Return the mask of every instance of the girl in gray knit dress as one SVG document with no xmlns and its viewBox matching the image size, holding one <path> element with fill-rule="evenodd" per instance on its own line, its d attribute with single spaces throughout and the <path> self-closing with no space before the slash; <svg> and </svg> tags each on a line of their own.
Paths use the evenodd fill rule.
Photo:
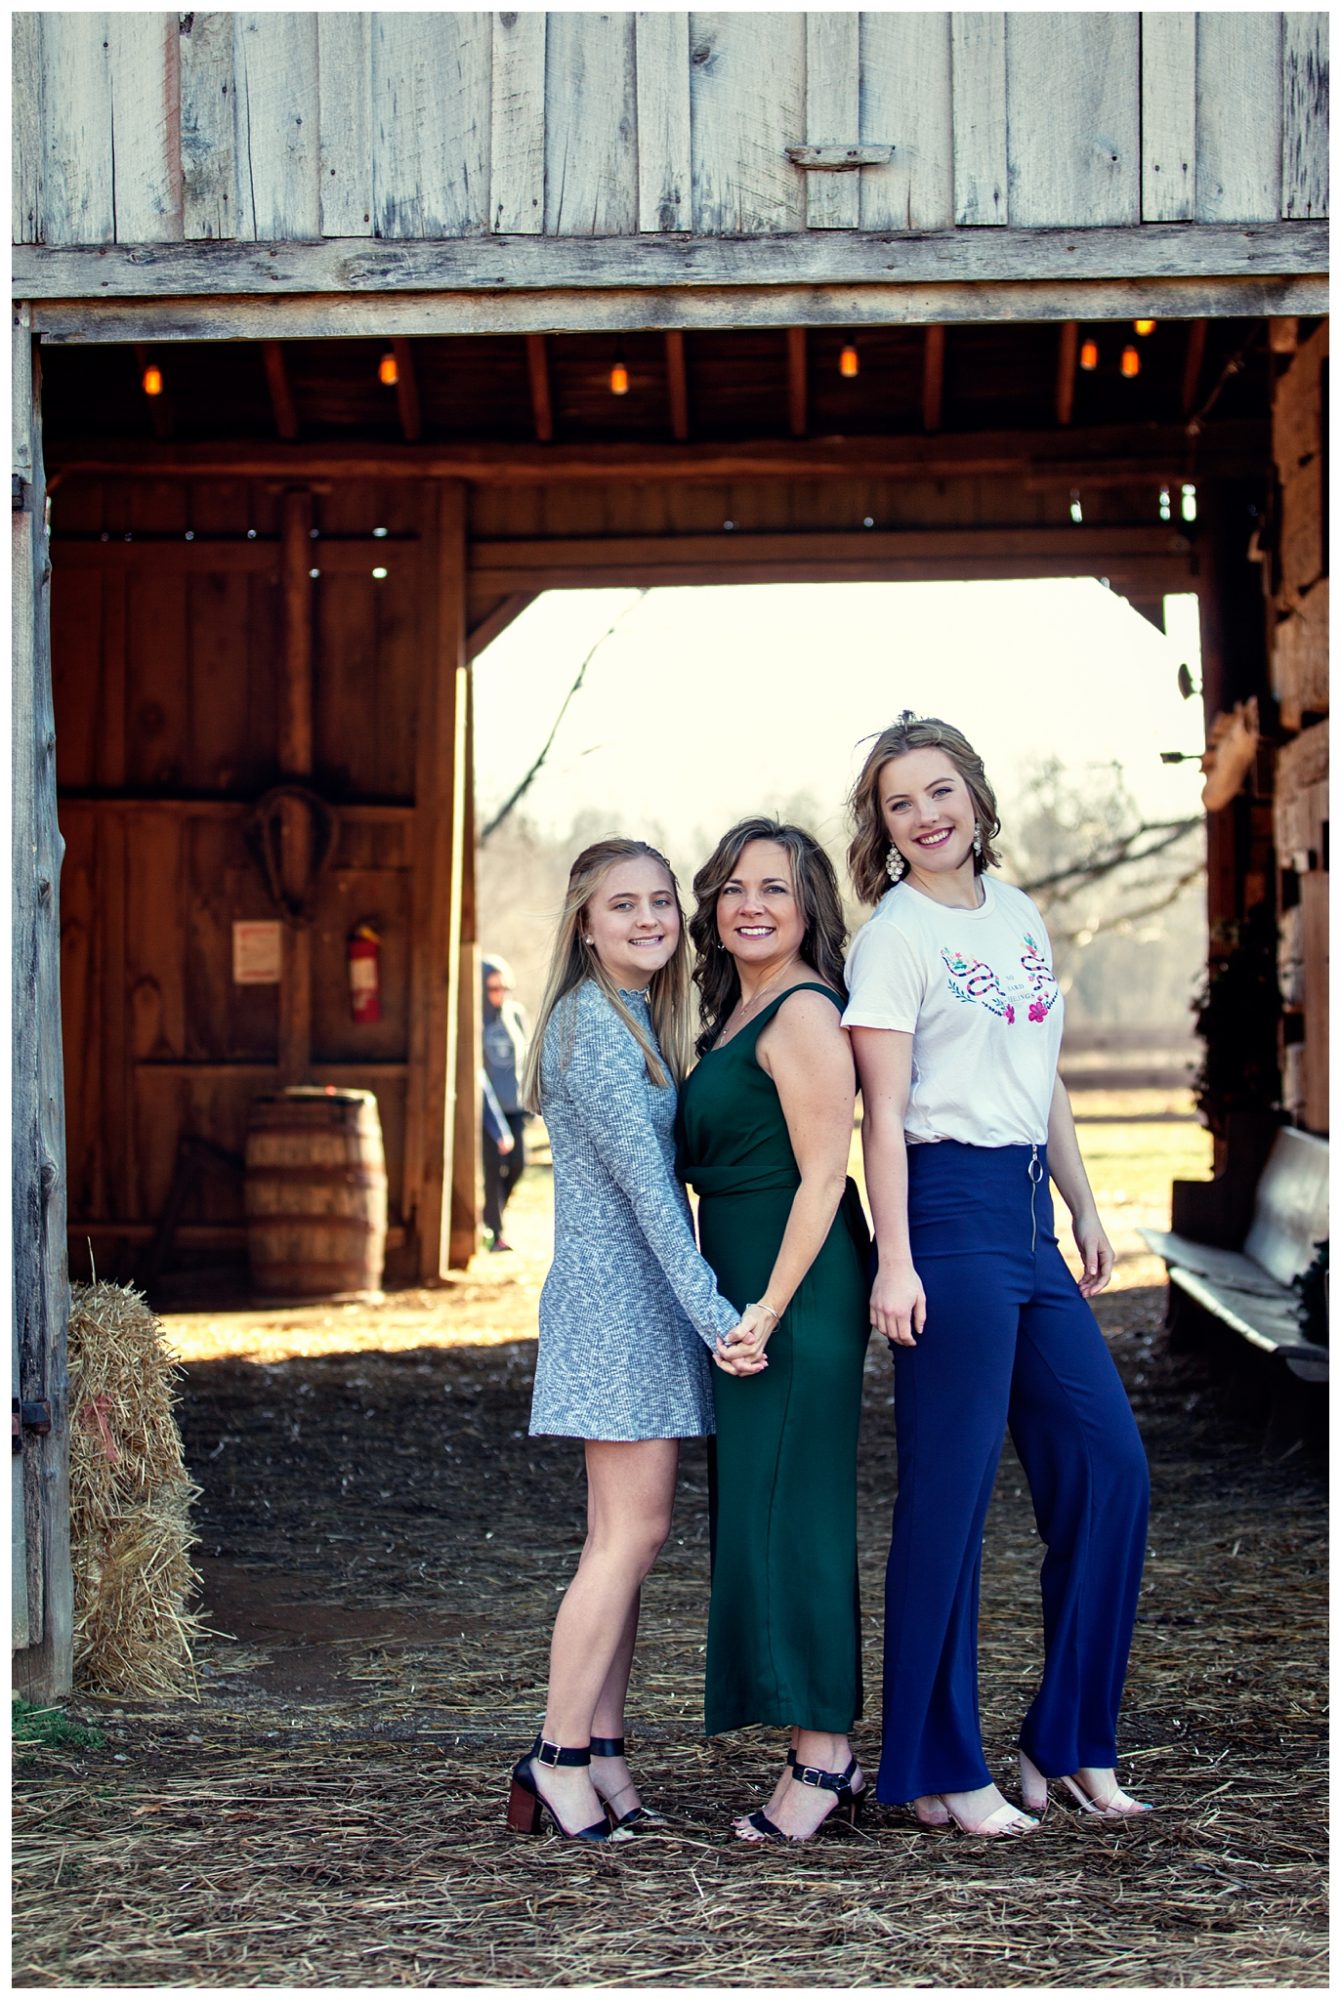
<svg viewBox="0 0 1341 2000">
<path fill-rule="evenodd" d="M 565 1837 L 594 1840 L 646 1817 L 624 1761 L 624 1703 L 637 1629 L 640 1586 L 669 1532 L 680 1438 L 712 1432 L 711 1366 L 715 1354 L 730 1369 L 734 1342 L 751 1339 L 767 1311 L 728 1303 L 695 1246 L 688 1202 L 674 1174 L 675 1087 L 690 1063 L 689 952 L 675 879 L 663 857 L 642 842 L 610 838 L 584 850 L 573 866 L 528 1065 L 525 1102 L 544 1115 L 554 1160 L 555 1257 L 542 1294 L 531 1432 L 583 1439 L 588 1483 L 588 1535 L 554 1625 L 545 1725 L 514 1771 L 507 1820 L 520 1831 L 538 1831 L 545 1811 Z"/>
</svg>

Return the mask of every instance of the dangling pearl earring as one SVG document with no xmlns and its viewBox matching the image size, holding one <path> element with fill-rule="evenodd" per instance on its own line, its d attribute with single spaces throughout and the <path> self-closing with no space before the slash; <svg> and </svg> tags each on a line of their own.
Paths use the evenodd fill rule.
<svg viewBox="0 0 1341 2000">
<path fill-rule="evenodd" d="M 976 822 L 972 845 L 972 850 L 975 856 L 981 859 L 983 848 L 981 829 Z"/>
<path fill-rule="evenodd" d="M 885 865 L 887 874 L 892 884 L 897 884 L 902 878 L 906 872 L 908 864 L 906 860 L 894 844 L 890 846 Z"/>
</svg>

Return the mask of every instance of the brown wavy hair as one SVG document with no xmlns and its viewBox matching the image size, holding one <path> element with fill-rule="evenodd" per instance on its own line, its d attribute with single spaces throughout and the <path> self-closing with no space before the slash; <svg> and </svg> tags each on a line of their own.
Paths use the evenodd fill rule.
<svg viewBox="0 0 1341 2000">
<path fill-rule="evenodd" d="M 982 760 L 962 732 L 942 720 L 905 710 L 896 721 L 877 734 L 849 796 L 848 806 L 853 835 L 846 858 L 854 888 L 861 901 L 874 906 L 892 886 L 885 867 L 892 840 L 879 807 L 880 774 L 887 763 L 917 749 L 942 749 L 963 779 L 971 798 L 983 849 L 974 858 L 975 874 L 1000 863 L 993 843 L 1000 831 L 997 803 Z"/>
<path fill-rule="evenodd" d="M 836 874 L 830 859 L 814 836 L 799 826 L 756 815 L 739 822 L 723 835 L 713 852 L 692 879 L 697 906 L 688 926 L 696 956 L 692 977 L 699 990 L 699 1014 L 702 1030 L 694 1047 L 700 1056 L 710 1047 L 741 993 L 736 961 L 719 940 L 716 907 L 723 887 L 735 875 L 742 850 L 753 840 L 779 843 L 788 853 L 793 883 L 805 925 L 800 957 L 846 1000 L 843 971 L 846 929 Z"/>
<path fill-rule="evenodd" d="M 608 837 L 586 847 L 573 862 L 525 1070 L 521 1100 L 528 1110 L 541 1112 L 543 1043 L 548 1022 L 563 1000 L 587 979 L 595 983 L 640 1047 L 650 1081 L 661 1089 L 683 1079 L 691 1064 L 689 940 L 677 879 L 665 857 L 648 843 L 624 837 Z M 671 959 L 652 976 L 648 990 L 649 1006 L 660 1057 L 584 934 L 585 910 L 611 868 L 620 862 L 649 858 L 665 870 L 680 918 L 679 936 Z M 564 1062 L 571 1053 L 572 1020 Z"/>
</svg>

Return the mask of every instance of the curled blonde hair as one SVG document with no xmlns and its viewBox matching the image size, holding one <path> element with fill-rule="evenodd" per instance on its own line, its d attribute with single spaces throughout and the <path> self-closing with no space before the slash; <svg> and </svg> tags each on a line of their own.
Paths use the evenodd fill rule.
<svg viewBox="0 0 1341 2000">
<path fill-rule="evenodd" d="M 527 1110 L 542 1111 L 542 1066 L 546 1029 L 558 1005 L 587 979 L 595 983 L 641 1049 L 650 1082 L 661 1089 L 683 1080 L 692 1060 L 690 1018 L 690 948 L 678 882 L 664 855 L 643 841 L 611 836 L 587 846 L 573 862 L 523 1079 L 522 1101 Z M 647 992 L 660 1057 L 585 936 L 582 918 L 609 870 L 620 862 L 649 859 L 665 870 L 679 915 L 679 935 L 671 959 L 653 975 Z M 571 1053 L 572 1021 L 563 1060 Z"/>
<path fill-rule="evenodd" d="M 854 888 L 862 902 L 874 905 L 893 886 L 885 869 L 891 841 L 880 807 L 879 793 L 882 768 L 892 760 L 920 749 L 942 749 L 963 779 L 971 798 L 981 840 L 981 853 L 974 855 L 975 874 L 1000 863 L 992 842 L 1001 833 L 997 804 L 982 761 L 962 732 L 942 720 L 906 711 L 877 735 L 850 793 L 848 806 L 853 835 L 846 858 Z"/>
</svg>

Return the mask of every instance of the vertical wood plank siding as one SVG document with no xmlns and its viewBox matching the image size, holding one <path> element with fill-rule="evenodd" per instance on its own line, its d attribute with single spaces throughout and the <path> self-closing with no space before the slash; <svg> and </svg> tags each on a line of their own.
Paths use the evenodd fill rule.
<svg viewBox="0 0 1341 2000">
<path fill-rule="evenodd" d="M 1322 217 L 1327 213 L 1327 16 L 1321 12 L 1040 13 L 818 10 L 802 12 L 22 13 L 13 19 L 13 238 L 56 246 L 185 240 L 439 239 L 473 235 L 779 234 L 809 229 L 920 230 L 959 227 L 1132 226 L 1141 221 L 1227 223 Z M 786 158 L 788 146 L 862 141 L 894 146 L 891 162 L 850 173 L 804 173 Z"/>
<path fill-rule="evenodd" d="M 320 237 L 319 99 L 316 14 L 239 14 L 235 16 L 235 98 L 239 231 L 262 241 L 311 241 Z"/>
<path fill-rule="evenodd" d="M 1195 208 L 1196 120 L 1196 14 L 1146 12 L 1140 16 L 1141 84 L 1142 220 L 1150 222 L 1181 222 L 1193 219 Z"/>
<path fill-rule="evenodd" d="M 860 227 L 873 231 L 949 228 L 955 221 L 954 196 L 950 43 L 952 15 L 947 13 L 880 12 L 861 15 L 860 80 L 860 136 L 863 141 L 895 145 L 895 156 L 887 166 L 862 169 L 860 177 Z"/>
<path fill-rule="evenodd" d="M 756 14 L 690 13 L 691 104 L 693 171 L 693 227 L 696 233 L 761 235 L 799 231 L 805 227 L 806 196 L 804 178 L 786 158 L 786 147 L 799 143 L 805 116 L 805 16 L 801 14 Z"/>
<path fill-rule="evenodd" d="M 18 244 L 40 241 L 42 220 L 42 175 L 43 117 L 41 16 L 30 12 L 15 13 L 11 18 L 12 209 L 12 241 Z"/>
<path fill-rule="evenodd" d="M 229 240 L 242 233 L 237 225 L 237 188 L 233 16 L 221 13 L 199 13 L 182 17 L 179 38 L 180 136 L 184 239 L 189 240 Z"/>
<path fill-rule="evenodd" d="M 1133 13 L 1061 14 L 1012 12 L 1007 17 L 1007 119 L 1010 151 L 1008 213 L 1011 226 L 1065 225 L 1081 213 L 1092 226 L 1134 224 L 1140 221 L 1140 129 L 1139 18 Z"/>
<path fill-rule="evenodd" d="M 330 238 L 372 235 L 372 176 L 371 19 L 366 13 L 339 13 L 327 10 L 317 14 L 318 44 L 319 198 L 321 234 Z"/>
<path fill-rule="evenodd" d="M 501 234 L 540 234 L 544 227 L 546 14 L 539 12 L 511 12 L 494 14 L 492 47 L 491 230 Z"/>
<path fill-rule="evenodd" d="M 1287 13 L 1283 21 L 1284 47 L 1281 215 L 1285 218 L 1320 218 L 1328 215 L 1329 187 L 1329 163 L 1326 143 L 1318 144 L 1318 134 L 1327 135 L 1329 119 L 1329 23 L 1326 14 Z"/>
<path fill-rule="evenodd" d="M 547 15 L 545 105 L 545 234 L 557 236 L 601 236 L 637 233 L 639 200 L 636 127 L 635 24 L 633 13 L 564 13 Z"/>
<path fill-rule="evenodd" d="M 1008 220 L 1008 133 L 1007 129 L 1006 16 L 1000 13 L 955 13 L 951 21 L 954 222 L 959 225 L 1004 225 Z"/>
<path fill-rule="evenodd" d="M 113 149 L 107 17 L 102 14 L 52 14 L 41 16 L 43 51 L 43 160 L 44 242 L 53 243 L 109 244 L 115 240 Z"/>
<path fill-rule="evenodd" d="M 1196 91 L 1197 97 L 1196 220 L 1204 222 L 1236 222 L 1279 219 L 1281 209 L 1280 171 L 1282 116 L 1282 16 L 1276 13 L 1197 13 Z"/>
<path fill-rule="evenodd" d="M 636 14 L 636 48 L 639 191 L 639 230 L 649 232 L 687 232 L 691 226 L 691 140 L 689 18 L 686 12 Z"/>
<path fill-rule="evenodd" d="M 117 242 L 125 243 L 182 240 L 179 35 L 175 18 L 162 14 L 114 12 L 107 15 L 115 179 L 115 222 Z"/>
<path fill-rule="evenodd" d="M 860 60 L 859 15 L 836 10 L 806 14 L 806 112 L 805 143 L 813 145 L 851 144 L 858 135 L 860 126 Z M 807 179 L 807 225 L 811 228 L 856 228 L 860 218 L 860 177 L 857 172 L 811 174 Z"/>
</svg>

